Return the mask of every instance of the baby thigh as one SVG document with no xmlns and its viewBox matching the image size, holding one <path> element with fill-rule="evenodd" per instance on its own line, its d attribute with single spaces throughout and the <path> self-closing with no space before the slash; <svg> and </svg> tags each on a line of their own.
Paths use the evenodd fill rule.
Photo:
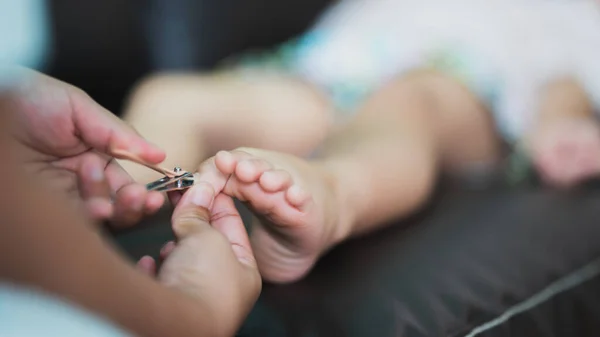
<svg viewBox="0 0 600 337">
<path fill-rule="evenodd" d="M 330 126 L 330 106 L 324 96 L 307 84 L 285 75 L 264 74 L 242 75 L 234 72 L 218 74 L 169 74 L 152 76 L 141 83 L 134 91 L 124 118 L 145 137 L 163 148 L 168 155 L 165 166 L 180 166 L 188 170 L 194 169 L 204 160 L 218 151 L 243 147 L 254 147 L 290 153 L 301 156 L 309 154 L 325 138 Z M 128 164 L 122 163 L 138 179 L 148 180 L 156 177 Z"/>
<path fill-rule="evenodd" d="M 443 71 L 418 69 L 405 74 L 401 80 L 413 87 L 420 88 L 423 93 L 422 99 L 427 101 L 431 107 L 430 112 L 424 119 L 419 112 L 411 113 L 404 111 L 401 115 L 404 120 L 403 124 L 411 125 L 415 120 L 425 120 L 431 126 L 431 135 L 434 139 L 439 165 L 443 172 L 451 175 L 472 172 L 473 169 L 490 168 L 498 164 L 501 153 L 501 139 L 498 134 L 493 116 L 482 98 L 461 81 Z"/>
</svg>

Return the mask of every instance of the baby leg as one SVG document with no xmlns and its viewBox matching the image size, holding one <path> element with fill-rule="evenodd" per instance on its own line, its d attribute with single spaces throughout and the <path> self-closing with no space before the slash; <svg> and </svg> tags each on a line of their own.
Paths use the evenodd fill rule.
<svg viewBox="0 0 600 337">
<path fill-rule="evenodd" d="M 493 163 L 497 158 L 499 146 L 489 115 L 469 92 L 454 80 L 436 73 L 419 72 L 396 80 L 384 87 L 367 100 L 354 120 L 330 136 L 318 158 L 309 161 L 287 154 L 248 148 L 222 153 L 203 164 L 200 170 L 202 179 L 212 184 L 214 188 L 247 202 L 260 218 L 260 223 L 252 229 L 251 240 L 261 273 L 265 279 L 277 282 L 295 281 L 307 273 L 321 254 L 334 245 L 350 237 L 371 231 L 392 219 L 408 215 L 421 208 L 428 199 L 440 168 L 455 170 L 467 167 L 471 163 Z"/>
<path fill-rule="evenodd" d="M 133 91 L 124 119 L 150 141 L 162 147 L 167 152 L 166 167 L 179 166 L 187 170 L 197 167 L 202 161 L 219 150 L 247 146 L 258 147 L 291 153 L 301 156 L 308 154 L 325 136 L 329 127 L 330 106 L 315 90 L 299 81 L 283 76 L 258 74 L 253 77 L 243 77 L 235 73 L 213 75 L 181 74 L 157 75 L 146 80 Z M 160 176 L 139 165 L 123 162 L 123 166 L 138 181 L 146 183 Z"/>
<path fill-rule="evenodd" d="M 568 79 L 559 79 L 549 84 L 542 93 L 536 122 L 534 126 L 525 136 L 525 144 L 534 165 L 545 182 L 553 186 L 564 187 L 572 186 L 584 180 L 600 174 L 600 126 L 595 118 L 592 104 L 584 89 L 574 80 Z"/>
<path fill-rule="evenodd" d="M 442 172 L 453 174 L 469 171 L 472 167 L 491 167 L 499 162 L 501 145 L 491 116 L 477 97 L 458 81 L 439 72 L 427 71 L 415 71 L 386 85 L 371 97 L 363 106 L 358 118 L 328 143 L 323 159 L 339 178 L 338 193 L 345 198 L 343 212 L 349 214 L 344 226 L 350 236 L 373 230 L 393 218 L 403 217 L 413 213 L 427 202 L 438 175 Z"/>
</svg>

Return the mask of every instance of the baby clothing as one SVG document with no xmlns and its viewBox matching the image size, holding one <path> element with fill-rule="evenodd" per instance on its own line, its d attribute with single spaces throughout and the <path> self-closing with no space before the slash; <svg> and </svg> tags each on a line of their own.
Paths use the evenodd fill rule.
<svg viewBox="0 0 600 337">
<path fill-rule="evenodd" d="M 454 77 L 470 88 L 492 111 L 499 129 L 509 142 L 515 141 L 534 120 L 539 90 L 550 80 L 567 75 L 577 78 L 585 87 L 596 105 L 600 107 L 600 3 L 595 0 L 343 0 L 336 3 L 320 17 L 309 31 L 266 55 L 243 58 L 242 68 L 251 69 L 258 67 L 275 71 L 284 71 L 299 76 L 329 94 L 341 113 L 351 114 L 359 102 L 387 81 L 411 70 L 427 68 L 441 71 Z"/>
<path fill-rule="evenodd" d="M 18 65 L 36 69 L 43 68 L 46 63 L 51 47 L 50 24 L 48 18 L 48 4 L 43 0 L 30 0 L 8 1 L 0 0 L 0 89 L 3 89 L 14 81 L 14 72 L 10 70 L 12 66 Z"/>
<path fill-rule="evenodd" d="M 98 337 L 129 337 L 133 335 L 115 326 L 105 319 L 61 299 L 39 291 L 0 282 L 0 336 L 7 337 L 39 336 L 52 337 L 75 336 Z"/>
</svg>

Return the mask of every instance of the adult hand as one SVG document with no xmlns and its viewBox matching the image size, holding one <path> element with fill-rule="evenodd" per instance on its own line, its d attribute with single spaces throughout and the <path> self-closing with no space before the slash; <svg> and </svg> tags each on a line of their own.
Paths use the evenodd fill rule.
<svg viewBox="0 0 600 337">
<path fill-rule="evenodd" d="M 71 85 L 33 71 L 19 68 L 16 84 L 10 90 L 8 96 L 15 119 L 14 137 L 23 145 L 22 158 L 26 172 L 42 177 L 58 191 L 69 193 L 74 203 L 83 204 L 94 218 L 111 220 L 116 223 L 135 223 L 146 213 L 152 213 L 159 209 L 164 202 L 163 196 L 157 192 L 148 193 L 142 185 L 134 183 L 131 178 L 115 161 L 113 151 L 118 150 L 129 153 L 151 164 L 157 164 L 164 160 L 165 153 L 147 142 L 129 126 L 94 101 L 83 91 Z"/>
<path fill-rule="evenodd" d="M 221 194 L 214 196 L 214 191 L 211 186 L 202 183 L 192 187 L 179 200 L 173 214 L 172 221 L 173 230 L 177 239 L 177 243 L 169 242 L 160 253 L 164 261 L 157 275 L 159 281 L 166 285 L 180 290 L 200 300 L 201 304 L 210 315 L 213 330 L 217 336 L 233 336 L 256 301 L 261 289 L 261 280 L 244 225 L 231 197 Z M 151 276 L 156 274 L 156 265 L 152 257 L 143 257 L 137 265 Z"/>
</svg>

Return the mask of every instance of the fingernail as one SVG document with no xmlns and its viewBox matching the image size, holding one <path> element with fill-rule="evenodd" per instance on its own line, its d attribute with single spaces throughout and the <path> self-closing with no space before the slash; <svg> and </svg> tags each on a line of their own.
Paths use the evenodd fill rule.
<svg viewBox="0 0 600 337">
<path fill-rule="evenodd" d="M 237 244 L 232 244 L 232 249 L 234 252 L 239 261 L 248 264 L 252 264 L 252 258 L 250 252 L 245 248 Z"/>
<path fill-rule="evenodd" d="M 190 194 L 188 198 L 191 203 L 197 206 L 209 208 L 212 201 L 214 197 L 214 192 L 213 188 L 209 185 L 204 183 L 201 183 L 191 188 L 186 194 Z"/>
</svg>

